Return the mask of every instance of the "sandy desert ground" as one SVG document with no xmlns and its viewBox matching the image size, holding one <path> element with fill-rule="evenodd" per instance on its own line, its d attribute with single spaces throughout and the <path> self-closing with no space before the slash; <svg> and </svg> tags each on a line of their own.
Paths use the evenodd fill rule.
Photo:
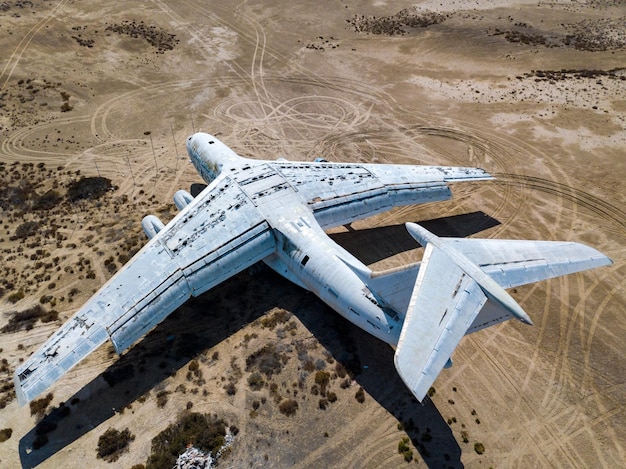
<svg viewBox="0 0 626 469">
<path fill-rule="evenodd" d="M 240 429 L 223 467 L 253 467 L 620 467 L 626 459 L 626 3 L 622 0 L 492 1 L 468 0 L 412 2 L 327 0 L 318 2 L 161 0 L 92 2 L 11 0 L 0 3 L 0 323 L 0 430 L 11 428 L 11 436 L 0 444 L 0 467 L 129 467 L 147 462 L 151 440 L 186 408 L 219 415 Z M 405 221 L 420 221 L 439 235 L 581 241 L 609 254 L 615 265 L 516 289 L 512 294 L 534 319 L 534 328 L 511 322 L 465 337 L 453 357 L 455 365 L 438 376 L 433 397 L 421 405 L 412 399 L 393 369 L 393 350 L 340 319 L 319 300 L 264 269 L 245 272 L 178 310 L 121 358 L 107 344 L 53 385 L 48 413 L 57 412 L 62 401 L 70 411 L 47 436 L 48 444 L 33 450 L 39 416 L 17 405 L 11 386 L 12 372 L 144 243 L 139 220 L 150 212 L 167 221 L 175 215 L 172 194 L 201 180 L 185 156 L 184 139 L 198 129 L 214 134 L 242 155 L 261 158 L 481 166 L 496 176 L 495 182 L 455 185 L 451 202 L 399 209 L 332 232 L 332 237 L 376 270 L 418 260 L 421 251 L 404 230 Z M 249 387 L 246 358 L 266 345 L 281 357 L 283 366 L 258 392 Z M 115 188 L 99 199 L 69 203 L 64 191 L 82 175 L 109 178 Z M 96 458 L 97 439 L 110 427 L 135 434 L 128 451 L 112 464 Z M 315 369 L 332 373 L 330 388 L 338 398 L 322 411 L 313 389 Z M 39 306 L 43 318 L 15 324 L 15 313 Z M 283 397 L 299 403 L 295 416 L 281 415 L 276 404 Z M 408 435 L 414 459 L 408 464 L 398 452 L 398 443 Z M 288 321 L 269 328 L 266 319 L 284 309 Z M 187 372 L 192 358 L 199 360 L 201 376 Z M 353 379 L 344 380 L 339 363 L 352 370 Z M 112 387 L 106 382 L 111 376 L 126 377 Z M 364 403 L 354 399 L 359 387 L 364 389 Z M 484 454 L 475 452 L 476 442 L 484 444 Z"/>
</svg>

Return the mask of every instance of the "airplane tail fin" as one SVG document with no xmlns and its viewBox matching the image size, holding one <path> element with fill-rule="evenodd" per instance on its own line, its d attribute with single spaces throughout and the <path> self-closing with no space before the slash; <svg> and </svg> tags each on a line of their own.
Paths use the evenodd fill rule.
<svg viewBox="0 0 626 469">
<path fill-rule="evenodd" d="M 421 401 L 465 334 L 514 317 L 527 324 L 533 324 L 521 306 L 503 289 L 531 282 L 610 264 L 610 259 L 590 247 L 575 243 L 529 241 L 509 241 L 454 238 L 439 238 L 418 225 L 407 222 L 407 231 L 426 249 L 415 282 L 394 359 L 398 373 L 417 399 Z"/>
</svg>

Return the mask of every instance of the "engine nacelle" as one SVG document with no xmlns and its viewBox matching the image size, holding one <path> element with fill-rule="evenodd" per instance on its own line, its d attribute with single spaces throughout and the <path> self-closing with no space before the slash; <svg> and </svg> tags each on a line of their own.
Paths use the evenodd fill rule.
<svg viewBox="0 0 626 469">
<path fill-rule="evenodd" d="M 325 159 L 320 157 L 318 157 L 314 159 L 314 162 L 319 163 L 327 163 L 329 162 Z"/>
<path fill-rule="evenodd" d="M 154 215 L 146 215 L 142 220 L 142 227 L 144 232 L 149 239 L 152 239 L 159 232 L 164 228 L 164 224 L 159 218 Z"/>
<path fill-rule="evenodd" d="M 180 190 L 175 193 L 173 199 L 175 204 L 178 209 L 181 210 L 187 206 L 193 199 L 191 194 L 184 190 Z"/>
</svg>

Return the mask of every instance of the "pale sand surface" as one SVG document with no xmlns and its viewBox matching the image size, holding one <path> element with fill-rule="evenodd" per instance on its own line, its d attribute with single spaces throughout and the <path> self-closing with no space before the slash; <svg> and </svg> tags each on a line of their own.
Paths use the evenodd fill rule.
<svg viewBox="0 0 626 469">
<path fill-rule="evenodd" d="M 32 451 L 36 419 L 4 391 L 9 403 L 0 412 L 0 429 L 13 428 L 12 438 L 0 444 L 0 467 L 127 467 L 147 461 L 151 440 L 191 402 L 195 411 L 216 413 L 241 430 L 223 467 L 406 467 L 397 445 L 408 434 L 417 464 L 433 467 L 619 467 L 626 459 L 626 348 L 626 248 L 626 96 L 625 3 L 618 1 L 565 2 L 487 1 L 421 2 L 413 13 L 442 15 L 438 23 L 394 36 L 356 33 L 348 21 L 357 16 L 386 17 L 414 5 L 410 2 L 230 2 L 224 1 L 80 2 L 4 2 L 0 15 L 0 153 L 3 187 L 23 187 L 40 195 L 57 184 L 60 191 L 79 174 L 108 177 L 117 188 L 98 202 L 64 203 L 49 211 L 0 209 L 1 326 L 7 325 L 12 313 L 38 304 L 43 295 L 51 295 L 61 319 L 25 330 L 0 334 L 1 381 L 6 384 L 21 359 L 25 359 L 111 275 L 105 261 L 119 268 L 124 254 L 142 244 L 140 217 L 154 212 L 166 222 L 174 216 L 173 193 L 200 180 L 185 156 L 184 139 L 198 129 L 213 133 L 243 156 L 273 158 L 481 166 L 498 177 L 496 182 L 455 186 L 452 201 L 396 210 L 335 231 L 334 239 L 379 270 L 418 260 L 420 252 L 404 230 L 405 221 L 422 221 L 440 235 L 583 241 L 613 257 L 613 266 L 519 288 L 512 293 L 534 320 L 535 327 L 509 322 L 465 338 L 453 357 L 455 365 L 438 376 L 435 395 L 423 407 L 412 400 L 393 369 L 393 351 L 339 318 L 318 300 L 266 270 L 242 273 L 173 315 L 120 359 L 108 344 L 82 362 L 52 388 L 54 406 L 80 398 L 40 450 Z M 282 372 L 272 377 L 280 395 L 299 401 L 295 417 L 281 415 L 269 388 L 253 392 L 247 384 L 246 357 L 269 342 L 288 359 Z M 332 372 L 337 361 L 359 363 L 361 371 L 345 390 L 337 377 L 329 385 L 339 398 L 324 411 L 311 391 L 315 375 L 303 368 L 307 360 Z M 113 466 L 95 456 L 99 436 L 108 428 L 129 428 L 136 438 Z M 161 53 L 145 39 L 105 30 L 126 21 L 142 22 L 174 48 Z M 10 239 L 25 220 L 53 226 L 60 239 L 41 232 L 22 242 Z M 292 325 L 264 329 L 256 319 L 281 307 L 293 313 Z M 101 376 L 110 366 L 132 366 L 135 376 L 110 388 Z M 204 381 L 188 381 L 186 368 L 192 356 L 199 356 Z M 7 297 L 21 288 L 26 296 L 13 305 Z M 169 391 L 166 407 L 158 408 L 156 395 Z M 353 398 L 360 385 L 366 391 L 363 405 Z M 235 382 L 236 394 L 228 397 L 223 385 Z M 587 50 L 572 47 L 572 37 L 588 45 Z M 484 455 L 474 452 L 474 442 L 484 443 Z M 252 401 L 266 399 L 253 414 Z M 64 101 L 73 109 L 60 112 Z"/>
</svg>

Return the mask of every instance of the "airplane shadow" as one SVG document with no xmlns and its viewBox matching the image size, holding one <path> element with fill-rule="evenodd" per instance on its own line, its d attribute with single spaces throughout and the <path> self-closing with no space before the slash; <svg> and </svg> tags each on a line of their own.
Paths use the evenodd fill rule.
<svg viewBox="0 0 626 469">
<path fill-rule="evenodd" d="M 191 358 L 218 344 L 274 307 L 282 307 L 294 313 L 331 354 L 351 372 L 356 382 L 375 400 L 404 425 L 405 430 L 428 465 L 432 467 L 462 467 L 460 448 L 450 428 L 429 398 L 422 405 L 417 402 L 397 374 L 393 365 L 393 349 L 342 318 L 316 297 L 267 269 L 260 275 L 239 274 L 198 298 L 193 298 L 169 316 L 141 341 L 124 354 L 105 371 L 81 389 L 65 403 L 51 412 L 19 441 L 19 453 L 22 467 L 35 467 L 107 420 L 118 412 L 132 412 L 132 403 L 156 388 L 157 393 L 160 383 L 186 366 Z M 497 221 L 480 212 L 420 222 L 424 227 L 441 236 L 464 236 L 496 225 Z M 335 241 L 343 245 L 360 247 L 361 253 L 353 253 L 367 263 L 376 261 L 380 251 L 368 250 L 361 238 L 365 233 L 400 236 L 401 232 L 408 238 L 406 243 L 389 244 L 392 253 L 415 248 L 416 242 L 407 234 L 403 224 L 333 235 Z"/>
<path fill-rule="evenodd" d="M 346 232 L 334 233 L 330 235 L 331 239 L 349 251 L 365 264 L 369 265 L 391 256 L 418 248 L 419 244 L 411 237 L 403 224 L 399 224 L 358 230 L 350 230 Z M 499 225 L 499 221 L 481 211 L 433 219 L 417 222 L 422 226 L 436 235 L 442 237 L 466 237 Z"/>
<path fill-rule="evenodd" d="M 332 356 L 347 369 L 349 374 L 355 382 L 359 386 L 402 425 L 428 467 L 445 467 L 456 468 L 463 467 L 461 460 L 461 449 L 451 429 L 428 396 L 421 405 L 410 392 L 397 373 L 394 366 L 394 350 L 388 345 L 375 338 L 340 316 L 313 295 L 309 293 L 293 312 Z M 398 442 L 402 439 L 399 433 Z"/>
<path fill-rule="evenodd" d="M 285 304 L 284 298 L 297 297 L 293 292 L 300 289 L 268 269 L 266 275 L 252 275 L 245 271 L 233 277 L 215 289 L 197 298 L 193 298 L 179 308 L 103 372 L 68 399 L 64 405 L 53 410 L 19 441 L 19 453 L 22 467 L 29 468 L 37 466 L 119 412 L 132 412 L 132 403 L 143 398 L 147 394 L 161 391 L 160 384 L 168 377 L 182 371 L 192 358 L 213 347 L 279 304 Z M 115 352 L 109 344 L 111 357 Z"/>
</svg>

